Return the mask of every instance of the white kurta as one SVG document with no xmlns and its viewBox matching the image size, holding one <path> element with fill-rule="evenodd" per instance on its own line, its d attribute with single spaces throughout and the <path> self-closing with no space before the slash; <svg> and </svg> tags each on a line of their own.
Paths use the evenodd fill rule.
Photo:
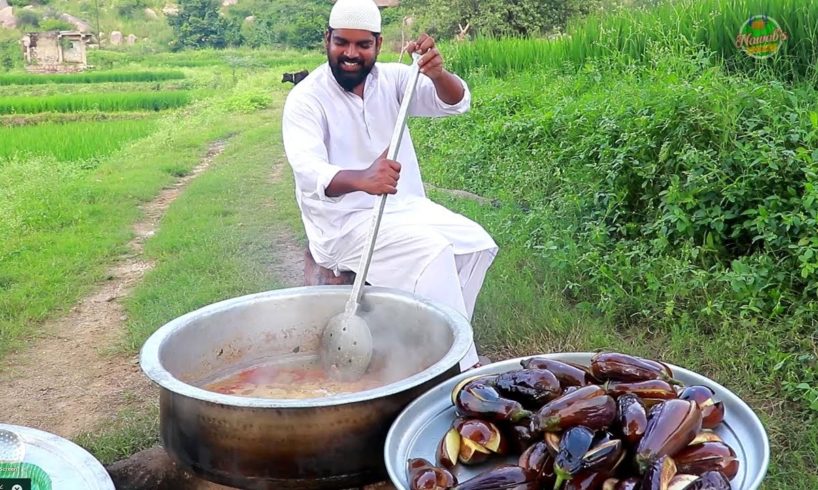
<svg viewBox="0 0 818 490">
<path fill-rule="evenodd" d="M 405 87 L 410 75 L 409 66 L 396 63 L 377 63 L 366 80 L 363 98 L 345 90 L 335 81 L 328 64 L 322 65 L 291 90 L 284 107 L 282 130 L 285 150 L 295 175 L 296 195 L 312 254 L 317 263 L 336 272 L 357 269 L 368 231 L 373 209 L 379 198 L 359 191 L 334 198 L 326 196 L 325 189 L 340 170 L 366 170 L 389 145 Z M 466 290 L 479 291 L 485 271 L 447 271 L 445 266 L 440 266 L 441 255 L 463 256 L 485 251 L 487 259 L 473 262 L 487 270 L 497 250 L 496 244 L 480 225 L 427 199 L 411 137 L 407 128 L 396 160 L 402 164 L 396 194 L 388 196 L 367 281 L 371 284 L 441 296 L 430 298 L 450 304 L 470 319 L 475 298 L 456 299 L 419 284 L 439 281 L 429 273 L 448 275 L 451 281 L 441 280 L 440 284 L 460 284 Z M 465 96 L 458 104 L 448 105 L 438 98 L 433 84 L 428 77 L 420 76 L 409 115 L 433 117 L 465 113 L 470 105 L 470 93 L 464 81 Z M 470 286 L 466 286 L 464 277 L 474 277 Z M 426 270 L 433 264 L 441 271 Z"/>
</svg>

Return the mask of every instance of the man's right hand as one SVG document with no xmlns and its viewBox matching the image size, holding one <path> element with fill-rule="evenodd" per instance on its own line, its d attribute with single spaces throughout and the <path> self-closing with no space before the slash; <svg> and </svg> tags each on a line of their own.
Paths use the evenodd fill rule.
<svg viewBox="0 0 818 490">
<path fill-rule="evenodd" d="M 363 170 L 344 170 L 337 173 L 325 190 L 326 195 L 330 197 L 337 197 L 355 191 L 361 191 L 372 195 L 395 194 L 397 190 L 397 183 L 399 179 L 401 166 L 399 162 L 385 158 L 388 151 L 384 150 L 368 168 Z"/>
<path fill-rule="evenodd" d="M 370 167 L 363 171 L 361 178 L 361 190 L 373 195 L 394 194 L 397 192 L 397 184 L 401 167 L 400 163 L 394 160 L 390 160 L 385 158 L 378 158 Z"/>
</svg>

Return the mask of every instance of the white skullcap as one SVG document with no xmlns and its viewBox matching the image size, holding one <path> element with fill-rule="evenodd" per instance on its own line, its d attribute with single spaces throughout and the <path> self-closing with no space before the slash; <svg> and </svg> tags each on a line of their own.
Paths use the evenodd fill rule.
<svg viewBox="0 0 818 490">
<path fill-rule="evenodd" d="M 329 19 L 329 27 L 335 29 L 355 29 L 364 30 L 376 33 L 381 33 L 381 15 L 379 10 L 373 0 L 337 0 L 331 11 Z"/>
</svg>

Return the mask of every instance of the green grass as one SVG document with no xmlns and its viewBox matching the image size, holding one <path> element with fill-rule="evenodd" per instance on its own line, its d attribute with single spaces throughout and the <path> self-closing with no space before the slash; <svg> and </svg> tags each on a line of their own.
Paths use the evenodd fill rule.
<svg viewBox="0 0 818 490">
<path fill-rule="evenodd" d="M 277 230 L 283 229 L 289 234 L 300 227 L 297 209 L 290 193 L 292 179 L 286 168 L 277 183 L 271 184 L 271 162 L 275 167 L 289 167 L 281 155 L 279 114 L 267 111 L 246 117 L 244 127 L 254 127 L 231 139 L 225 152 L 206 173 L 196 179 L 176 201 L 163 219 L 159 233 L 146 245 L 145 254 L 158 265 L 143 280 L 125 304 L 128 310 L 130 349 L 137 349 L 151 333 L 167 321 L 200 307 L 220 300 L 260 291 L 282 288 L 284 284 L 272 272 L 277 259 L 273 239 Z"/>
<path fill-rule="evenodd" d="M 98 161 L 123 147 L 129 141 L 147 136 L 155 129 L 156 121 L 151 118 L 105 121 L 92 121 L 65 123 L 51 123 L 14 127 L 0 127 L 0 161 L 11 159 L 23 161 L 26 157 L 52 157 L 59 162 L 73 161 L 78 162 L 91 160 Z"/>
<path fill-rule="evenodd" d="M 615 59 L 645 63 L 656 62 L 655 51 L 658 47 L 680 49 L 700 48 L 707 54 L 714 54 L 731 69 L 747 72 L 770 70 L 787 78 L 813 78 L 818 76 L 815 69 L 818 58 L 818 3 L 799 0 L 672 0 L 652 9 L 622 9 L 617 12 L 602 14 L 580 20 L 569 26 L 567 36 L 553 40 L 538 39 L 480 40 L 469 43 L 454 43 L 446 48 L 451 53 L 450 66 L 457 73 L 479 72 L 495 76 L 553 68 L 576 69 L 591 60 Z M 751 15 L 767 14 L 776 20 L 790 37 L 781 50 L 772 60 L 754 60 L 736 48 L 735 41 L 743 24 Z"/>
<path fill-rule="evenodd" d="M 26 74 L 0 74 L 0 86 L 9 85 L 65 84 L 75 84 L 80 83 L 84 84 L 138 82 L 154 82 L 183 79 L 186 75 L 179 71 L 102 71 L 98 72 L 90 71 L 81 73 L 65 74 L 46 74 L 42 75 Z"/>
<path fill-rule="evenodd" d="M 84 83 L 68 84 L 12 85 L 4 86 L 1 91 L 3 96 L 37 96 L 87 94 L 103 94 L 129 92 L 145 92 L 174 91 L 190 89 L 195 82 L 190 78 L 160 82 L 104 82 L 89 84 Z"/>
<path fill-rule="evenodd" d="M 231 137 L 224 153 L 215 159 L 208 171 L 193 181 L 167 211 L 157 234 L 147 243 L 145 254 L 157 263 L 127 300 L 128 330 L 127 350 L 136 351 L 151 333 L 168 321 L 192 310 L 217 301 L 245 294 L 284 287 L 282 279 L 275 271 L 281 259 L 273 239 L 277 232 L 296 237 L 303 235 L 299 212 L 292 196 L 292 177 L 280 143 L 280 107 L 247 116 L 236 123 L 234 130 L 238 133 Z M 76 441 L 106 465 L 158 443 L 158 414 L 155 407 L 144 408 L 144 404 L 136 402 L 137 408 L 128 410 L 99 430 L 82 435 Z M 274 180 L 271 173 L 280 171 L 280 176 Z"/>
<path fill-rule="evenodd" d="M 0 114 L 12 114 L 48 112 L 72 112 L 93 110 L 110 112 L 117 111 L 151 110 L 157 111 L 181 107 L 191 102 L 191 94 L 186 91 L 176 91 L 174 92 L 142 92 L 99 94 L 99 93 L 68 95 L 53 95 L 41 97 L 14 96 L 0 97 Z"/>
<path fill-rule="evenodd" d="M 132 235 L 131 226 L 140 215 L 139 204 L 149 200 L 164 186 L 188 172 L 201 158 L 210 141 L 227 135 L 240 125 L 242 117 L 226 115 L 223 111 L 196 104 L 185 112 L 167 116 L 159 124 L 155 133 L 112 155 L 93 168 L 79 165 L 61 164 L 52 157 L 35 157 L 24 160 L 9 160 L 0 165 L 0 233 L 4 238 L 0 243 L 0 356 L 12 349 L 21 338 L 34 335 L 43 320 L 63 312 L 103 276 L 108 264 L 125 251 L 125 245 Z"/>
<path fill-rule="evenodd" d="M 126 458 L 138 452 L 160 444 L 158 399 L 148 403 L 144 400 L 133 400 L 133 406 L 122 410 L 113 420 L 106 421 L 98 430 L 81 434 L 75 438 L 74 442 L 88 450 L 99 461 L 104 465 L 108 465 Z"/>
</svg>

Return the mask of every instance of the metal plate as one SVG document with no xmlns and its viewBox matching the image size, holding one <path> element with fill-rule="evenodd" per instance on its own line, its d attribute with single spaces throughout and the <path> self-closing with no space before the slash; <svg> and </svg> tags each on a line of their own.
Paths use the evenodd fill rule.
<svg viewBox="0 0 818 490">
<path fill-rule="evenodd" d="M 464 378 L 479 375 L 496 374 L 521 368 L 520 361 L 534 356 L 527 356 L 491 364 L 463 373 L 431 389 L 412 403 L 400 414 L 391 427 L 386 440 L 384 452 L 386 466 L 390 479 L 399 490 L 408 490 L 406 464 L 410 458 L 423 458 L 435 464 L 435 452 L 438 444 L 456 416 L 450 394 L 455 385 Z M 735 450 L 740 466 L 738 473 L 731 483 L 734 490 L 754 490 L 760 487 L 769 463 L 769 442 L 765 429 L 756 415 L 740 398 L 719 384 L 701 375 L 677 366 L 669 365 L 673 371 L 674 377 L 687 385 L 705 385 L 715 390 L 717 400 L 723 400 L 726 411 L 725 420 L 716 430 L 726 443 Z M 516 457 L 504 460 L 496 457 L 481 465 L 470 467 L 458 464 L 454 473 L 459 481 L 464 481 L 500 463 L 516 463 Z M 593 353 L 561 353 L 536 356 L 589 365 Z"/>
<path fill-rule="evenodd" d="M 39 467 L 47 473 L 51 480 L 53 490 L 114 490 L 113 482 L 101 463 L 85 450 L 72 442 L 53 434 L 32 428 L 14 425 L 0 424 L 0 429 L 13 432 L 22 438 L 25 445 L 25 456 L 23 462 L 33 464 Z"/>
</svg>

